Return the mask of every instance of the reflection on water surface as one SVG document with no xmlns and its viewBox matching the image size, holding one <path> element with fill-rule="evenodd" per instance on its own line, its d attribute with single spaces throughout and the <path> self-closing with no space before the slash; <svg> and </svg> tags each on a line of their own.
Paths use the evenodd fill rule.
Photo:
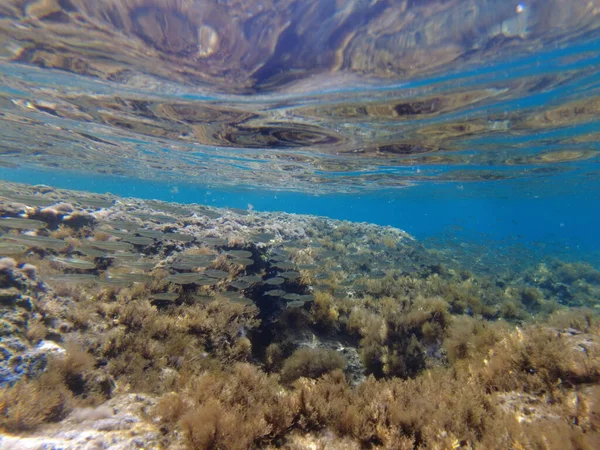
<svg viewBox="0 0 600 450">
<path fill-rule="evenodd" d="M 361 1 L 340 2 L 285 0 L 278 1 L 72 0 L 9 0 L 0 4 L 0 57 L 2 84 L 0 103 L 3 124 L 0 166 L 74 170 L 168 180 L 181 178 L 211 184 L 258 185 L 281 189 L 336 192 L 408 186 L 418 182 L 546 179 L 567 172 L 588 174 L 598 158 L 599 18 L 599 1 Z"/>
</svg>

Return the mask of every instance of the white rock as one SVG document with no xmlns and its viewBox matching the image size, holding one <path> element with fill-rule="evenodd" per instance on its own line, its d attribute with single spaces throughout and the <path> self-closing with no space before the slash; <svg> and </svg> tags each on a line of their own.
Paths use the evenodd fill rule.
<svg viewBox="0 0 600 450">
<path fill-rule="evenodd" d="M 143 419 L 148 409 L 156 405 L 156 400 L 149 396 L 138 394 L 129 394 L 114 398 L 97 408 L 84 408 L 76 409 L 60 423 L 43 425 L 28 435 L 16 436 L 5 434 L 0 434 L 0 450 L 102 450 L 106 449 L 117 450 L 157 450 L 162 449 L 160 442 L 161 434 L 157 425 Z"/>
<path fill-rule="evenodd" d="M 62 347 L 54 342 L 43 340 L 45 341 L 41 341 L 36 347 L 36 350 L 46 353 L 52 353 L 61 355 L 66 353 L 66 350 Z"/>
</svg>

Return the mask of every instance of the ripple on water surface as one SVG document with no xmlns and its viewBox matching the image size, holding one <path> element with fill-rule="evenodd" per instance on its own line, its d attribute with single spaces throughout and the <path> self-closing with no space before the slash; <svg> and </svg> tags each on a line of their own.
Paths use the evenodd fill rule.
<svg viewBox="0 0 600 450">
<path fill-rule="evenodd" d="M 480 1 L 470 0 L 403 2 L 390 1 L 337 3 L 304 0 L 223 2 L 215 1 L 72 0 L 63 2 L 9 0 L 0 5 L 0 63 L 4 77 L 0 97 L 3 131 L 0 167 L 16 169 L 39 168 L 160 180 L 218 185 L 257 186 L 308 192 L 344 192 L 405 188 L 419 183 L 452 182 L 512 183 L 522 179 L 540 182 L 560 176 L 582 177 L 598 159 L 598 45 L 599 1 Z M 153 213 L 156 223 L 168 223 L 169 216 Z M 189 240 L 189 235 L 172 236 L 173 240 Z M 207 208 L 196 215 L 215 214 Z M 99 200 L 98 205 L 110 205 L 110 200 Z"/>
</svg>

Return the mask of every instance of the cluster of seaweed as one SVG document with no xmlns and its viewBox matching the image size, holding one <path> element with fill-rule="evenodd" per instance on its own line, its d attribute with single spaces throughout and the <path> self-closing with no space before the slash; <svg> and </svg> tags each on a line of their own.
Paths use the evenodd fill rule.
<svg viewBox="0 0 600 450">
<path fill-rule="evenodd" d="M 4 327 L 3 337 L 20 338 L 23 346 L 33 347 L 51 341 L 60 346 L 39 369 L 2 384 L 0 391 L 0 426 L 4 431 L 24 433 L 46 422 L 60 422 L 75 406 L 96 405 L 125 393 L 146 392 L 160 399 L 150 419 L 160 424 L 166 449 L 182 436 L 188 448 L 241 449 L 259 447 L 302 448 L 301 439 L 329 448 L 597 448 L 600 444 L 600 330 L 596 312 L 600 299 L 600 272 L 588 265 L 551 261 L 514 274 L 481 275 L 434 261 L 430 254 L 400 231 L 313 218 L 284 232 L 259 214 L 179 205 L 130 203 L 39 189 L 27 195 L 4 192 L 0 273 L 3 307 L 16 311 L 17 302 L 26 298 L 29 306 Z"/>
</svg>

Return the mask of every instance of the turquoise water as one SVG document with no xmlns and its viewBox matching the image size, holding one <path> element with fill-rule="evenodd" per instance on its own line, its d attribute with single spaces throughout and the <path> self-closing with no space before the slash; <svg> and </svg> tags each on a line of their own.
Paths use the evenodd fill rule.
<svg viewBox="0 0 600 450">
<path fill-rule="evenodd" d="M 358 195 L 340 194 L 309 195 L 293 192 L 276 192 L 258 189 L 208 188 L 186 183 L 168 184 L 103 176 L 89 176 L 82 178 L 76 173 L 34 172 L 19 172 L 2 170 L 2 178 L 24 183 L 34 178 L 39 184 L 104 193 L 109 192 L 125 197 L 137 197 L 184 203 L 198 203 L 220 207 L 247 208 L 249 204 L 258 210 L 320 215 L 345 220 L 360 222 L 364 221 L 401 228 L 423 240 L 435 240 L 441 244 L 452 245 L 465 242 L 483 245 L 497 249 L 516 244 L 526 245 L 538 257 L 550 255 L 569 260 L 583 260 L 597 264 L 600 257 L 600 237 L 594 224 L 600 220 L 600 209 L 591 207 L 598 199 L 597 188 L 591 182 L 585 196 L 571 195 L 547 195 L 515 197 L 511 186 L 498 185 L 467 193 L 458 190 L 456 183 L 437 185 L 421 185 L 402 191 L 387 191 Z"/>
</svg>

